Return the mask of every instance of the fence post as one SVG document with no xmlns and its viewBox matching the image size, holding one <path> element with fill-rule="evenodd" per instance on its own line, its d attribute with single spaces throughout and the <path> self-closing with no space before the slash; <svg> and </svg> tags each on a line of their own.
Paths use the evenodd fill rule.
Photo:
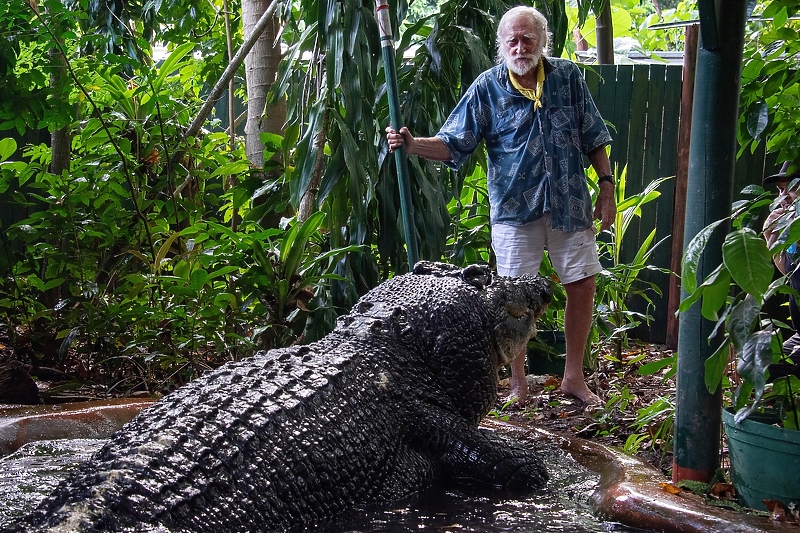
<svg viewBox="0 0 800 533">
<path fill-rule="evenodd" d="M 676 167 L 675 188 L 673 210 L 673 222 L 670 270 L 679 274 L 684 246 L 684 229 L 687 195 L 687 179 L 689 160 L 689 146 L 692 118 L 692 109 L 696 67 L 698 34 L 699 28 L 697 24 L 692 24 L 685 27 L 683 73 Z M 679 306 L 681 291 L 678 277 L 670 275 L 668 301 L 666 344 L 672 349 L 676 349 L 678 341 L 678 328 L 679 320 L 676 314 Z"/>
</svg>

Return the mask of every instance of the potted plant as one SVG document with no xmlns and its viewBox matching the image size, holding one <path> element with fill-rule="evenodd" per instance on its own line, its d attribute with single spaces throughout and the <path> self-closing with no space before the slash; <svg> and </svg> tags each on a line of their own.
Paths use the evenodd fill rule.
<svg viewBox="0 0 800 533">
<path fill-rule="evenodd" d="M 773 255 L 784 251 L 800 238 L 800 204 L 795 203 L 778 223 L 780 234 L 770 249 L 761 233 L 763 208 L 771 203 L 768 193 L 760 186 L 752 185 L 741 191 L 748 198 L 734 204 L 732 217 L 710 224 L 694 238 L 685 252 L 682 267 L 682 285 L 688 295 L 680 305 L 681 312 L 700 300 L 702 315 L 717 324 L 708 342 L 719 343 L 716 351 L 706 362 L 705 382 L 711 394 L 725 383 L 730 384 L 729 405 L 723 410 L 723 423 L 728 442 L 732 481 L 736 489 L 740 503 L 748 507 L 765 510 L 764 500 L 777 500 L 786 505 L 800 503 L 800 434 L 798 420 L 798 396 L 800 381 L 794 374 L 775 376 L 776 365 L 791 363 L 782 350 L 781 322 L 763 312 L 765 303 L 776 295 L 793 293 L 786 275 L 774 279 Z M 722 244 L 722 262 L 698 286 L 696 276 L 699 259 L 713 232 L 729 219 L 732 225 Z M 726 375 L 731 351 L 736 354 L 738 376 L 729 381 Z"/>
</svg>

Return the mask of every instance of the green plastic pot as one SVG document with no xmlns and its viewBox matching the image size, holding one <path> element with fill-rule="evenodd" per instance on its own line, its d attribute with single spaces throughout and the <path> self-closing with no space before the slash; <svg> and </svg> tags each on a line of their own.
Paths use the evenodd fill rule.
<svg viewBox="0 0 800 533">
<path fill-rule="evenodd" d="M 564 332 L 559 330 L 543 330 L 537 332 L 537 334 L 531 341 L 528 346 L 526 359 L 527 365 L 527 373 L 537 375 L 556 375 L 563 376 L 564 372 L 565 362 L 566 343 Z"/>
<path fill-rule="evenodd" d="M 800 505 L 800 431 L 787 429 L 771 425 L 779 420 L 775 416 L 753 413 L 740 424 L 734 424 L 734 411 L 730 407 L 723 410 L 723 423 L 727 437 L 732 481 L 741 505 L 755 509 L 766 510 L 763 500 L 777 500 L 788 506 L 791 502 Z"/>
</svg>

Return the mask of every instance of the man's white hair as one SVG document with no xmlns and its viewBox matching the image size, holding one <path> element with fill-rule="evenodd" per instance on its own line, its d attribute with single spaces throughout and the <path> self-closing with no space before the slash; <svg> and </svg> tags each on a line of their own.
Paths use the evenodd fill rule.
<svg viewBox="0 0 800 533">
<path fill-rule="evenodd" d="M 548 46 L 551 36 L 548 31 L 548 25 L 547 20 L 543 14 L 533 7 L 525 6 L 517 6 L 508 10 L 503 16 L 498 24 L 497 31 L 498 63 L 502 63 L 505 59 L 501 51 L 501 42 L 506 30 L 510 23 L 522 18 L 527 19 L 538 30 L 540 39 L 541 55 L 546 57 L 548 50 Z"/>
</svg>

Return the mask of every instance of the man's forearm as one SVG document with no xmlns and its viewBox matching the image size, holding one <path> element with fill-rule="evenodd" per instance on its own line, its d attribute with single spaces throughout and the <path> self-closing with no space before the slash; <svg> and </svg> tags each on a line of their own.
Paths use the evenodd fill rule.
<svg viewBox="0 0 800 533">
<path fill-rule="evenodd" d="M 409 155 L 415 155 L 426 159 L 440 161 L 449 161 L 451 158 L 450 151 L 441 139 L 435 136 L 433 137 L 415 137 L 412 143 L 406 142 L 406 150 Z"/>
<path fill-rule="evenodd" d="M 604 144 L 588 153 L 588 158 L 598 177 L 609 175 L 612 175 L 610 162 L 606 152 L 606 148 Z"/>
</svg>

